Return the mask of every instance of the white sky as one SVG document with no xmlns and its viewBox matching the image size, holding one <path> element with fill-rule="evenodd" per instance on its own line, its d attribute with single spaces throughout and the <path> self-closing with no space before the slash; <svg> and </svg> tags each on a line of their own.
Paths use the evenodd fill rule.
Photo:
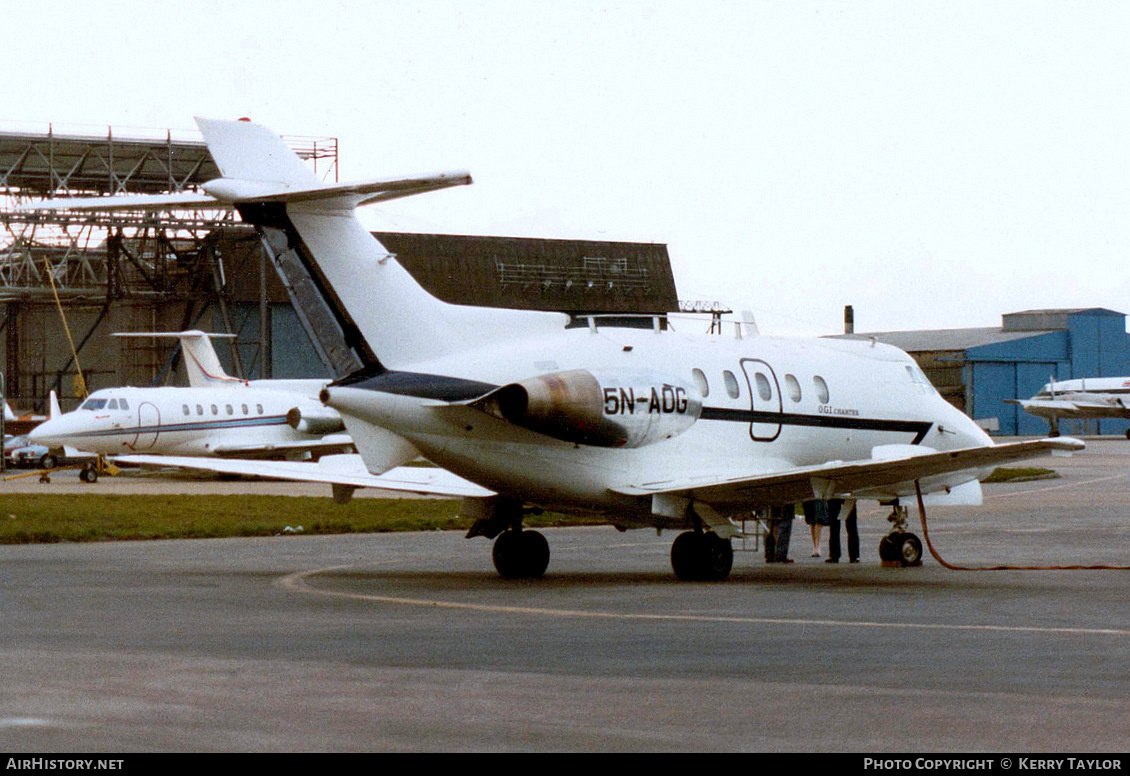
<svg viewBox="0 0 1130 776">
<path fill-rule="evenodd" d="M 250 117 L 282 133 L 340 137 L 343 179 L 468 168 L 476 185 L 370 208 L 363 218 L 373 229 L 658 242 L 668 244 L 680 296 L 754 310 L 763 332 L 820 334 L 840 331 L 844 304 L 854 304 L 858 331 L 999 325 L 1000 314 L 1029 308 L 1099 306 L 1130 313 L 1130 4 L 1119 2 L 840 2 L 497 0 L 411 2 L 308 0 L 0 2 L 5 34 L 1 120 L 191 129 L 193 116 Z"/>
</svg>

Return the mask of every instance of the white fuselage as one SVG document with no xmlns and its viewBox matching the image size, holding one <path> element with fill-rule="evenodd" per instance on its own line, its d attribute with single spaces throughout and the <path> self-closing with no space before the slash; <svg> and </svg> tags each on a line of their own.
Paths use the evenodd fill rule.
<svg viewBox="0 0 1130 776">
<path fill-rule="evenodd" d="M 296 404 L 296 396 L 291 392 L 238 386 L 206 389 L 170 387 L 146 388 L 121 387 L 96 391 L 76 410 L 46 421 L 33 432 L 35 441 L 53 447 L 67 446 L 96 454 L 113 455 L 139 452 L 173 455 L 224 455 L 228 450 L 244 451 L 258 448 L 264 454 L 298 443 L 310 442 L 318 437 L 296 431 L 287 424 L 287 414 Z"/>
<path fill-rule="evenodd" d="M 586 446 L 549 438 L 470 407 L 437 407 L 435 401 L 381 391 L 379 381 L 367 386 L 329 386 L 327 403 L 342 413 L 351 432 L 351 416 L 396 432 L 433 462 L 485 487 L 545 507 L 609 512 L 634 506 L 608 489 L 629 484 L 703 481 L 820 464 L 837 459 L 847 461 L 871 458 L 873 449 L 885 445 L 910 445 L 946 450 L 993 444 L 980 428 L 937 394 L 908 355 L 890 346 L 843 339 L 789 339 L 761 336 L 740 339 L 599 326 L 516 340 L 504 350 L 496 347 L 411 365 L 413 372 L 501 386 L 538 375 L 577 369 L 630 374 L 647 370 L 702 389 L 702 414 L 688 430 L 661 441 L 633 449 Z M 967 472 L 953 482 L 973 479 Z"/>
</svg>

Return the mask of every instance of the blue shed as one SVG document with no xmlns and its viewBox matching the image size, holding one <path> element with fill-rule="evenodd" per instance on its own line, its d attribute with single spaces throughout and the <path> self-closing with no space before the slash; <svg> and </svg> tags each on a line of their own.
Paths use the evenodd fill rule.
<svg viewBox="0 0 1130 776">
<path fill-rule="evenodd" d="M 1126 314 L 1102 308 L 1031 310 L 1002 315 L 1002 327 L 877 333 L 865 335 L 896 346 L 912 355 L 944 396 L 995 435 L 1045 435 L 1049 430 L 1047 422 L 1029 414 L 1005 400 L 1031 397 L 1050 380 L 1130 375 L 1130 341 L 1126 329 Z M 1130 425 L 1130 420 L 1106 419 L 1099 421 L 1060 421 L 1060 431 L 1065 434 L 1123 434 Z"/>
</svg>

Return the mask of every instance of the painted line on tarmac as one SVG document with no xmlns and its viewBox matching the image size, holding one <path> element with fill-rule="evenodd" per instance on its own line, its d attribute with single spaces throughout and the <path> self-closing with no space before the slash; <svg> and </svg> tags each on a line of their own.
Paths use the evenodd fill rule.
<svg viewBox="0 0 1130 776">
<path fill-rule="evenodd" d="M 1123 473 L 1099 478 L 1071 483 L 1067 483 L 1028 490 L 1021 490 L 1010 493 L 989 495 L 985 497 L 985 500 L 1014 497 L 1019 496 L 1030 496 L 1035 494 L 1058 490 L 1111 481 L 1111 480 L 1122 479 L 1130 475 L 1130 473 Z"/>
<path fill-rule="evenodd" d="M 985 625 L 966 624 L 896 623 L 864 621 L 679 614 L 656 614 L 482 604 L 326 590 L 312 586 L 308 579 L 317 575 L 356 569 L 356 566 L 340 566 L 293 573 L 278 579 L 275 584 L 278 588 L 292 592 L 378 603 L 425 608 L 526 615 L 596 619 L 709 623 L 728 624 L 787 625 L 806 627 L 897 629 L 1056 635 L 1067 636 L 1105 636 L 1130 637 L 1130 629 L 1090 629 L 1086 628 Z"/>
</svg>

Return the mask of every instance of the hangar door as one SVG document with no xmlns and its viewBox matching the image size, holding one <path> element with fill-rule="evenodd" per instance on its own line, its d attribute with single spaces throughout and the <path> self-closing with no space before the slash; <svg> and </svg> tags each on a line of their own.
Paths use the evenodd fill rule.
<svg viewBox="0 0 1130 776">
<path fill-rule="evenodd" d="M 996 417 L 999 421 L 999 434 L 1007 436 L 1020 435 L 1045 435 L 1048 431 L 1048 425 L 1046 421 L 1026 413 L 1017 405 L 1004 403 L 1008 400 L 1032 397 L 1057 371 L 1057 364 L 1053 362 L 972 362 L 971 388 L 972 400 L 969 414 L 976 420 Z"/>
</svg>

